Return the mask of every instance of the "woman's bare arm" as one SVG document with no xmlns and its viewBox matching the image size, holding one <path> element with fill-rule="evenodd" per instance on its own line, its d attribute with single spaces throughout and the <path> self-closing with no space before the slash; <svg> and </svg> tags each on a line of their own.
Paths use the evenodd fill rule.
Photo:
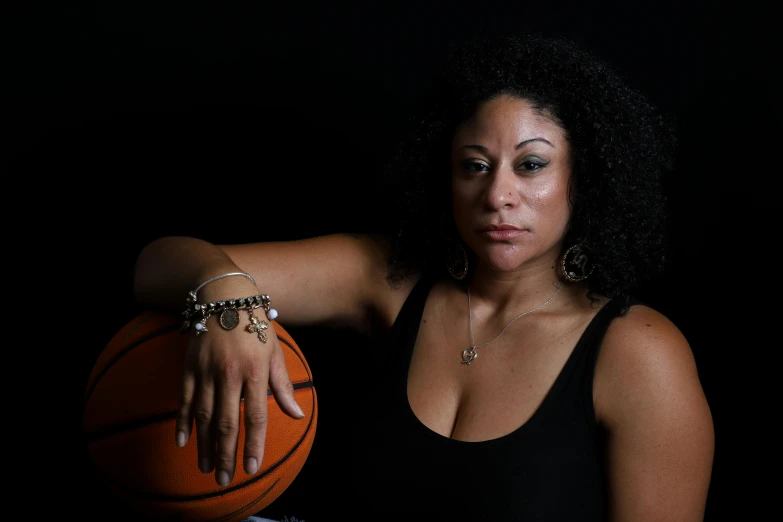
<svg viewBox="0 0 783 522">
<path fill-rule="evenodd" d="M 608 519 L 614 522 L 699 522 L 703 520 L 712 469 L 714 449 L 714 433 L 711 413 L 700 383 L 694 358 L 689 345 L 680 331 L 664 316 L 648 307 L 634 306 L 625 317 L 615 319 L 606 333 L 596 367 L 594 390 L 596 413 L 607 434 L 606 460 L 609 498 Z"/>
<path fill-rule="evenodd" d="M 355 236 L 335 234 L 302 240 L 228 245 L 214 245 L 196 238 L 182 237 L 168 237 L 155 240 L 145 247 L 138 257 L 135 268 L 134 293 L 138 302 L 147 306 L 180 312 L 184 309 L 187 293 L 209 278 L 224 273 L 240 271 L 249 273 L 257 283 L 256 293 L 270 294 L 275 309 L 280 313 L 280 321 L 290 325 L 325 324 L 363 328 L 370 309 L 384 306 L 384 292 L 389 291 L 386 278 L 387 243 L 377 236 Z M 244 288 L 253 290 L 251 282 L 244 278 L 226 278 L 205 286 L 202 293 L 218 299 L 247 297 L 232 293 Z"/>
<path fill-rule="evenodd" d="M 208 284 L 197 294 L 199 303 L 269 294 L 281 325 L 321 324 L 365 328 L 372 312 L 384 309 L 390 318 L 397 303 L 405 296 L 392 290 L 386 282 L 386 249 L 383 240 L 368 236 L 331 235 L 297 241 L 217 246 L 196 238 L 168 237 L 153 241 L 140 252 L 135 267 L 133 291 L 136 299 L 143 306 L 179 313 L 184 310 L 188 293 L 210 278 L 230 272 L 247 272 L 256 283 L 245 277 L 224 277 Z M 216 481 L 223 486 L 228 486 L 234 477 L 240 421 L 240 403 L 244 398 L 244 423 L 245 427 L 244 468 L 247 473 L 256 473 L 263 458 L 266 430 L 275 428 L 267 425 L 267 386 L 271 390 L 281 409 L 295 419 L 303 416 L 296 402 L 279 343 L 272 327 L 265 343 L 242 328 L 223 330 L 212 316 L 207 319 L 208 332 L 198 335 L 189 333 L 174 440 L 182 447 L 190 441 L 194 422 L 197 433 L 199 467 L 204 474 L 214 471 Z"/>
</svg>

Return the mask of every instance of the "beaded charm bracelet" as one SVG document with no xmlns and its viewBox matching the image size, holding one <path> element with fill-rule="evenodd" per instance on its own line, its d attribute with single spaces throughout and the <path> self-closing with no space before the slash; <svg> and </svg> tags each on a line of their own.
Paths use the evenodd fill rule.
<svg viewBox="0 0 783 522">
<path fill-rule="evenodd" d="M 278 316 L 277 311 L 270 306 L 271 298 L 266 293 L 253 296 L 237 299 L 222 300 L 203 304 L 195 303 L 191 296 L 187 299 L 188 307 L 182 314 L 185 318 L 180 329 L 181 334 L 186 333 L 193 324 L 197 335 L 208 332 L 206 321 L 211 315 L 219 313 L 219 323 L 225 330 L 231 330 L 239 324 L 239 310 L 246 310 L 249 315 L 250 323 L 247 328 L 248 332 L 257 334 L 260 340 L 266 344 L 267 338 L 265 331 L 270 325 L 256 316 L 252 310 L 260 307 L 265 310 L 268 319 L 273 320 Z"/>
</svg>

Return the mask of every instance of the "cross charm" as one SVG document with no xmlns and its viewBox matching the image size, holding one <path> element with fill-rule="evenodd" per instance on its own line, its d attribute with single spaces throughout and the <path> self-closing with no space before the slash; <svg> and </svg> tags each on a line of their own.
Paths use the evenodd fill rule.
<svg viewBox="0 0 783 522">
<path fill-rule="evenodd" d="M 263 343 L 267 343 L 267 338 L 266 333 L 263 331 L 268 328 L 268 322 L 261 320 L 253 314 L 252 308 L 248 312 L 250 316 L 250 320 L 251 324 L 246 329 L 251 333 L 257 333 L 259 338 Z"/>
</svg>

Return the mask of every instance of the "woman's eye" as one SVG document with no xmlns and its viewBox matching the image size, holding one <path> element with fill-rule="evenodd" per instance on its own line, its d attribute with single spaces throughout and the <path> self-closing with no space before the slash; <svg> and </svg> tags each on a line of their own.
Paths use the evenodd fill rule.
<svg viewBox="0 0 783 522">
<path fill-rule="evenodd" d="M 522 162 L 519 167 L 520 169 L 531 172 L 535 172 L 546 166 L 547 162 L 545 162 L 538 160 L 534 160 L 530 159 Z"/>
<path fill-rule="evenodd" d="M 463 163 L 463 169 L 467 172 L 481 172 L 485 171 L 488 167 L 484 164 L 480 162 L 474 161 L 467 161 Z"/>
</svg>

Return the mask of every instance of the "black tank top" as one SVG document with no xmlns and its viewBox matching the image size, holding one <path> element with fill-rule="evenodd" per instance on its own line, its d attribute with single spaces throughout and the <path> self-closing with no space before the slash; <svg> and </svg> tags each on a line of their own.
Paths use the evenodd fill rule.
<svg viewBox="0 0 783 522">
<path fill-rule="evenodd" d="M 396 319 L 384 350 L 375 386 L 364 390 L 372 405 L 368 432 L 360 434 L 366 448 L 354 463 L 361 507 L 356 509 L 357 520 L 500 521 L 600 521 L 604 519 L 605 490 L 602 472 L 600 434 L 593 409 L 592 388 L 594 366 L 601 340 L 611 320 L 619 314 L 619 299 L 608 302 L 590 322 L 539 408 L 525 424 L 505 436 L 481 442 L 458 441 L 435 433 L 420 422 L 411 409 L 407 397 L 407 376 L 425 302 L 434 281 L 434 277 L 424 277 L 417 282 Z"/>
</svg>

